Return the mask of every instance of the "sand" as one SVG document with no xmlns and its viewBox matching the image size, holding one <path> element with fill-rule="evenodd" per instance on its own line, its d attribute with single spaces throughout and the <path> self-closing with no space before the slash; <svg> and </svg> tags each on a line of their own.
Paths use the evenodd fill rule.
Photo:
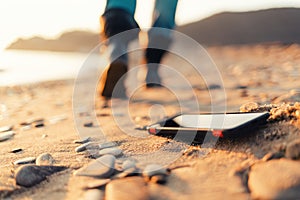
<svg viewBox="0 0 300 200">
<path fill-rule="evenodd" d="M 299 138 L 299 106 L 295 102 L 300 101 L 299 89 L 300 81 L 299 77 L 300 69 L 300 46 L 294 45 L 264 44 L 265 45 L 210 47 L 208 50 L 219 69 L 223 79 L 226 96 L 227 111 L 239 111 L 242 105 L 248 104 L 241 108 L 247 111 L 254 110 L 258 107 L 265 110 L 278 109 L 283 113 L 280 118 L 276 116 L 267 125 L 258 129 L 249 135 L 232 140 L 221 140 L 216 144 L 206 145 L 196 144 L 192 146 L 166 138 L 153 136 L 137 137 L 122 132 L 116 123 L 110 108 L 103 108 L 104 102 L 100 97 L 96 99 L 95 111 L 97 116 L 97 121 L 92 121 L 96 126 L 92 127 L 89 132 L 95 141 L 101 141 L 98 123 L 105 134 L 106 140 L 115 141 L 123 151 L 125 156 L 134 156 L 140 159 L 141 166 L 153 162 L 158 162 L 174 155 L 181 155 L 177 158 L 168 163 L 166 167 L 179 168 L 172 171 L 166 185 L 148 184 L 148 190 L 152 199 L 222 199 L 226 198 L 235 199 L 251 199 L 251 193 L 238 177 L 231 175 L 232 171 L 243 164 L 257 162 L 269 152 L 280 152 L 286 144 Z M 0 88 L 1 100 L 1 115 L 0 126 L 13 125 L 16 133 L 12 139 L 0 143 L 1 164 L 0 171 L 0 196 L 15 199 L 75 199 L 82 198 L 84 194 L 83 186 L 94 178 L 78 177 L 73 175 L 74 171 L 87 164 L 92 160 L 88 152 L 76 153 L 74 149 L 79 145 L 73 143 L 74 139 L 79 139 L 82 134 L 78 135 L 74 118 L 78 113 L 73 114 L 72 105 L 72 97 L 74 85 L 74 80 L 62 80 L 34 84 Z M 172 115 L 178 112 L 179 106 L 175 95 L 165 89 L 147 90 L 141 88 L 131 97 L 129 107 L 131 117 L 134 123 L 141 126 L 149 124 L 159 118 Z M 68 170 L 56 174 L 50 177 L 45 181 L 31 188 L 24 188 L 16 185 L 13 176 L 16 167 L 12 164 L 15 160 L 25 157 L 37 156 L 43 153 L 50 153 L 55 160 L 56 165 L 68 166 Z M 184 72 L 194 87 L 201 111 L 211 111 L 211 100 L 204 81 L 198 78 L 186 68 Z M 20 124 L 29 120 L 42 118 L 45 120 L 45 126 L 40 128 L 22 129 Z M 176 70 L 186 64 L 181 59 L 177 60 L 168 55 L 163 63 L 173 66 Z M 144 157 L 145 153 L 151 155 L 167 144 L 172 144 L 178 149 L 177 153 L 173 148 L 149 159 Z M 176 95 L 181 97 L 183 101 L 188 102 L 192 97 L 190 91 L 178 86 Z M 163 106 L 164 112 L 156 113 L 149 117 L 149 110 L 153 104 L 159 104 Z M 125 119 L 117 104 L 115 111 L 115 118 Z M 213 95 L 223 94 L 223 90 L 217 87 L 209 91 Z M 14 148 L 23 148 L 21 153 L 8 153 Z M 172 83 L 172 79 L 166 73 L 164 81 Z M 59 120 L 55 123 L 51 123 L 56 116 L 64 120 Z M 89 121 L 82 115 L 82 124 Z M 135 128 L 124 124 L 125 128 Z M 142 135 L 146 135 L 146 131 L 141 131 Z M 215 104 L 221 105 L 222 101 Z M 266 104 L 274 106 L 262 106 Z"/>
</svg>

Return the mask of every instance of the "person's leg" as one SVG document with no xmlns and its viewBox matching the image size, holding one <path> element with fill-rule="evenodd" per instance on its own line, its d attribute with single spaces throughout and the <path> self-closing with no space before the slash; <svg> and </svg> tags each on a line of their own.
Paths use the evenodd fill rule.
<svg viewBox="0 0 300 200">
<path fill-rule="evenodd" d="M 128 43 L 138 35 L 138 31 L 136 31 L 135 35 L 133 34 L 131 38 L 125 37 L 112 37 L 115 35 L 122 32 L 132 29 L 139 28 L 134 18 L 134 14 L 136 6 L 136 0 L 107 0 L 107 2 L 104 14 L 101 16 L 100 20 L 103 38 L 108 40 L 108 44 L 110 51 L 110 63 L 103 75 L 101 79 L 101 95 L 108 98 L 112 97 L 114 90 L 114 97 L 119 98 L 125 98 L 126 96 L 124 82 L 124 76 L 121 80 L 121 78 L 127 72 L 128 64 L 128 59 L 126 54 Z M 118 81 L 120 82 L 119 87 L 115 88 Z M 115 55 L 122 55 L 118 57 Z"/>
<path fill-rule="evenodd" d="M 153 13 L 153 27 L 165 28 L 164 30 L 160 29 L 151 28 L 148 33 L 149 40 L 148 47 L 145 53 L 145 59 L 147 63 L 147 67 L 148 69 L 146 77 L 146 87 L 157 87 L 161 86 L 161 80 L 158 73 L 159 64 L 161 61 L 166 51 L 169 47 L 171 43 L 172 39 L 170 28 L 172 30 L 175 26 L 175 16 L 178 0 L 155 0 L 155 7 Z M 160 49 L 156 48 L 150 48 L 154 46 L 161 48 Z"/>
</svg>

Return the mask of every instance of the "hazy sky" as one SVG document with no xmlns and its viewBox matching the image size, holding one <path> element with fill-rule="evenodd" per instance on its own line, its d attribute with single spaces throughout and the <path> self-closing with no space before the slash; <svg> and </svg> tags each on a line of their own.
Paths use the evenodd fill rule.
<svg viewBox="0 0 300 200">
<path fill-rule="evenodd" d="M 87 29 L 97 31 L 99 27 L 98 20 L 100 15 L 104 9 L 106 0 L 1 0 L 0 15 L 0 50 L 18 37 L 29 37 L 33 35 L 40 35 L 50 37 L 55 37 L 63 31 L 69 29 Z M 204 18 L 216 13 L 224 11 L 240 11 L 255 10 L 276 7 L 300 7 L 300 0 L 249 0 L 245 1 L 239 0 L 179 0 L 176 19 L 178 25 L 190 22 Z M 153 9 L 153 4 L 154 0 L 137 0 L 137 11 L 135 16 L 141 27 L 150 27 L 151 13 Z"/>
</svg>

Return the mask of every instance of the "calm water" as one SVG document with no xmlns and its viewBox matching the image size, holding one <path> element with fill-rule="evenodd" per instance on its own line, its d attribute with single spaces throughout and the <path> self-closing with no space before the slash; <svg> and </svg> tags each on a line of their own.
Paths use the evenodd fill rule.
<svg viewBox="0 0 300 200">
<path fill-rule="evenodd" d="M 15 85 L 26 83 L 30 83 L 43 81 L 65 79 L 72 78 L 76 78 L 77 74 L 87 58 L 88 58 L 88 54 L 80 53 L 51 52 L 43 51 L 29 51 L 13 50 L 9 50 L 0 52 L 0 86 Z"/>
</svg>

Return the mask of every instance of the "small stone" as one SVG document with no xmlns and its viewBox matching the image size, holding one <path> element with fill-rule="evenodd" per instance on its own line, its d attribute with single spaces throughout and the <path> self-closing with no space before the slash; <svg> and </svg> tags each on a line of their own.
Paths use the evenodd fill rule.
<svg viewBox="0 0 300 200">
<path fill-rule="evenodd" d="M 208 90 L 214 90 L 221 89 L 221 86 L 218 84 L 211 84 L 208 86 Z"/>
<path fill-rule="evenodd" d="M 50 120 L 49 118 L 49 123 L 52 124 L 56 124 L 67 119 L 67 116 L 63 115 L 59 115 L 61 116 L 56 116 L 51 118 Z"/>
<path fill-rule="evenodd" d="M 15 177 L 16 183 L 21 186 L 28 187 L 34 186 L 35 185 L 41 182 L 46 179 L 46 177 L 51 175 L 55 173 L 66 169 L 66 167 L 60 166 L 43 166 L 29 165 L 25 165 L 20 167 L 19 167 L 16 172 Z"/>
<path fill-rule="evenodd" d="M 293 159 L 295 160 L 300 158 L 300 140 L 298 140 L 300 139 L 296 140 L 288 144 L 286 148 L 286 152 L 285 154 L 287 158 Z"/>
<path fill-rule="evenodd" d="M 42 137 L 43 138 L 47 138 L 49 136 L 47 134 L 43 134 Z"/>
<path fill-rule="evenodd" d="M 142 177 L 130 177 L 122 179 L 117 179 L 110 182 L 106 187 L 105 199 L 108 200 L 128 200 L 126 199 L 135 200 L 145 200 L 150 199 L 149 193 L 147 189 L 146 184 Z"/>
<path fill-rule="evenodd" d="M 158 175 L 155 175 L 149 178 L 151 179 L 149 181 L 153 183 L 161 184 L 165 184 L 167 181 L 167 175 L 163 175 L 162 174 Z"/>
<path fill-rule="evenodd" d="M 112 147 L 110 148 L 106 148 L 99 151 L 99 155 L 101 155 L 99 156 L 109 154 L 111 155 L 118 156 L 122 154 L 122 150 L 116 147 Z"/>
<path fill-rule="evenodd" d="M 26 131 L 31 129 L 31 125 L 26 125 L 28 126 L 24 126 L 20 127 L 20 130 L 25 131 Z"/>
<path fill-rule="evenodd" d="M 102 200 L 104 197 L 104 192 L 100 190 L 96 189 L 90 189 L 92 190 L 87 190 L 89 191 L 85 192 L 84 196 L 84 200 Z"/>
<path fill-rule="evenodd" d="M 251 167 L 249 174 L 248 185 L 251 192 L 251 197 L 254 199 L 298 199 L 300 195 L 300 164 L 298 161 L 294 161 L 286 159 L 281 159 L 277 160 L 273 160 L 266 162 L 261 162 Z"/>
<path fill-rule="evenodd" d="M 275 159 L 279 159 L 285 156 L 284 155 L 282 152 L 275 152 L 273 153 L 267 153 L 262 159 L 262 161 L 267 161 Z"/>
<path fill-rule="evenodd" d="M 150 164 L 148 165 L 147 165 L 143 171 L 143 176 L 150 177 L 156 175 L 166 175 L 167 173 L 167 169 L 162 166 L 158 164 Z"/>
<path fill-rule="evenodd" d="M 136 163 L 133 161 L 129 160 L 125 160 L 122 165 L 122 170 L 124 171 L 131 168 L 136 168 Z"/>
<path fill-rule="evenodd" d="M 120 173 L 113 176 L 112 179 L 116 179 L 123 178 L 130 176 L 132 176 L 140 174 L 140 170 L 139 170 L 135 167 L 127 169 L 126 170 Z"/>
<path fill-rule="evenodd" d="M 85 138 L 78 140 L 74 140 L 74 143 L 79 144 L 83 144 L 89 142 L 91 139 L 91 137 L 85 137 Z"/>
<path fill-rule="evenodd" d="M 44 127 L 45 126 L 44 121 L 44 119 L 36 119 L 38 120 L 34 120 L 32 123 L 34 127 L 39 128 Z"/>
<path fill-rule="evenodd" d="M 0 142 L 8 140 L 12 138 L 15 134 L 15 132 L 13 131 L 10 131 L 6 132 L 0 133 Z"/>
<path fill-rule="evenodd" d="M 17 153 L 23 151 L 21 148 L 16 148 L 12 150 L 11 149 L 10 153 Z"/>
<path fill-rule="evenodd" d="M 82 168 L 75 172 L 75 175 L 80 176 L 88 176 L 100 178 L 109 178 L 114 172 L 114 167 L 116 158 L 112 155 L 105 155 L 91 162 L 86 166 Z"/>
<path fill-rule="evenodd" d="M 36 157 L 26 157 L 28 158 L 23 158 L 18 160 L 13 163 L 15 165 L 21 165 L 26 164 L 35 163 L 36 159 Z"/>
<path fill-rule="evenodd" d="M 100 144 L 99 145 L 100 150 L 101 149 L 113 147 L 117 146 L 117 143 L 115 142 L 108 142 Z"/>
<path fill-rule="evenodd" d="M 0 127 L 0 132 L 7 132 L 13 130 L 13 126 L 12 125 L 10 126 L 4 126 Z"/>
<path fill-rule="evenodd" d="M 99 148 L 98 144 L 97 144 L 93 142 L 90 142 L 83 144 L 75 148 L 75 151 L 78 153 L 84 151 L 88 149 L 97 149 Z"/>
<path fill-rule="evenodd" d="M 89 182 L 85 187 L 84 185 L 83 189 L 94 189 L 101 188 L 108 184 L 111 180 L 112 179 L 101 179 L 93 181 L 89 181 Z"/>
<path fill-rule="evenodd" d="M 54 160 L 52 156 L 48 153 L 44 153 L 40 155 L 39 155 L 36 160 L 36 165 L 52 165 L 54 162 Z"/>
<path fill-rule="evenodd" d="M 88 123 L 84 123 L 84 127 L 93 127 L 93 122 L 86 122 Z"/>
</svg>

